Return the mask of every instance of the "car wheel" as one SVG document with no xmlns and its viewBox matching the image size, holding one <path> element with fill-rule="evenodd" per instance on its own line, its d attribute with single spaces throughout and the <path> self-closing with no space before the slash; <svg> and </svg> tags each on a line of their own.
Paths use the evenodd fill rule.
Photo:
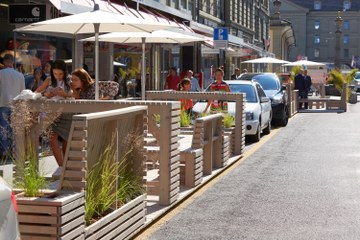
<svg viewBox="0 0 360 240">
<path fill-rule="evenodd" d="M 259 142 L 261 138 L 261 128 L 260 124 L 261 126 L 260 122 L 257 130 L 257 131 L 255 135 L 252 135 L 250 136 L 252 141 L 255 142 Z"/>
<path fill-rule="evenodd" d="M 286 107 L 285 107 L 283 111 L 282 118 L 280 121 L 280 126 L 284 127 L 287 126 L 288 122 L 288 111 Z"/>
<path fill-rule="evenodd" d="M 270 134 L 271 130 L 271 121 L 270 119 L 267 126 L 263 131 L 263 133 L 266 135 Z"/>
</svg>

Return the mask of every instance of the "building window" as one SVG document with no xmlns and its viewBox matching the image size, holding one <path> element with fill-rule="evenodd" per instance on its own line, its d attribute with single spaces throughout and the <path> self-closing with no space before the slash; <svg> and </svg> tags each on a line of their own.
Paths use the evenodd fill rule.
<svg viewBox="0 0 360 240">
<path fill-rule="evenodd" d="M 349 49 L 346 49 L 345 47 L 344 52 L 344 57 L 347 58 L 349 57 Z"/>
<path fill-rule="evenodd" d="M 320 54 L 320 50 L 317 48 L 315 48 L 314 52 L 314 56 L 315 58 L 319 58 Z"/>
<path fill-rule="evenodd" d="M 343 23 L 343 27 L 345 30 L 349 30 L 350 29 L 350 25 L 349 20 L 345 20 Z"/>
<path fill-rule="evenodd" d="M 314 0 L 314 9 L 317 10 L 321 10 L 321 1 L 316 0 L 315 2 Z"/>
<path fill-rule="evenodd" d="M 343 43 L 345 44 L 349 44 L 349 34 L 348 36 L 347 34 L 343 36 Z"/>
<path fill-rule="evenodd" d="M 320 44 L 320 36 L 319 35 L 315 35 L 314 38 L 314 43 L 316 44 Z"/>
<path fill-rule="evenodd" d="M 314 27 L 316 30 L 320 29 L 320 21 L 319 20 L 315 20 Z"/>
<path fill-rule="evenodd" d="M 351 8 L 351 1 L 344 1 L 343 4 L 343 9 L 346 10 L 350 10 Z"/>
</svg>

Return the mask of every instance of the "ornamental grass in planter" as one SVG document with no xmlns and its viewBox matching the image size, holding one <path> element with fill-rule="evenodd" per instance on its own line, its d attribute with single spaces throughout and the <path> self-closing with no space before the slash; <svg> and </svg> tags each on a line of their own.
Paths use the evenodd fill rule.
<svg viewBox="0 0 360 240">
<path fill-rule="evenodd" d="M 129 133 L 123 142 L 118 161 L 116 157 L 117 153 L 115 145 L 116 142 L 114 137 L 101 155 L 98 162 L 92 168 L 87 177 L 86 202 L 86 220 L 87 226 L 85 230 L 85 239 L 110 239 L 115 236 L 123 238 L 129 238 L 145 224 L 145 197 L 142 177 L 143 147 L 143 137 Z"/>
<path fill-rule="evenodd" d="M 233 155 L 235 153 L 233 152 L 235 148 L 234 149 L 235 139 L 235 129 L 234 122 L 235 124 L 235 119 L 233 116 L 226 114 L 225 113 L 223 121 L 224 127 L 224 134 L 225 136 L 229 136 L 230 142 L 230 151 Z"/>
<path fill-rule="evenodd" d="M 14 133 L 24 137 L 24 152 L 13 158 L 15 166 L 15 176 L 14 185 L 17 189 L 18 194 L 16 196 L 19 211 L 18 216 L 21 239 L 71 239 L 81 237 L 84 231 L 84 193 L 80 193 L 65 191 L 53 191 L 46 189 L 47 185 L 44 175 L 39 169 L 38 155 L 37 151 L 30 139 L 30 132 L 35 125 L 40 128 L 36 129 L 41 133 L 48 134 L 51 132 L 49 125 L 61 114 L 58 112 L 52 112 L 43 105 L 40 110 L 41 114 L 37 113 L 31 113 L 28 107 L 27 101 L 21 100 L 12 103 L 11 125 Z"/>
</svg>

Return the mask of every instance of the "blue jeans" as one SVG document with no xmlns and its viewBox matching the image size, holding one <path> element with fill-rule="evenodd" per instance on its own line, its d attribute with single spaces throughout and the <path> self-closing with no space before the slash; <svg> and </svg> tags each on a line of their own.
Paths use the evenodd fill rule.
<svg viewBox="0 0 360 240">
<path fill-rule="evenodd" d="M 9 107 L 0 107 L 0 153 L 3 155 L 7 154 L 10 150 L 9 148 L 10 146 L 9 136 L 11 136 L 12 132 L 9 120 L 10 120 L 10 116 L 11 112 Z"/>
</svg>

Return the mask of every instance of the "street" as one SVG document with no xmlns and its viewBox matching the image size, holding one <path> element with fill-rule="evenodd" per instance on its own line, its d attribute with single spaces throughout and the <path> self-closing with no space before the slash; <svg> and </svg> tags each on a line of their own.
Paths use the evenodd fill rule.
<svg viewBox="0 0 360 240">
<path fill-rule="evenodd" d="M 334 113 L 317 113 L 299 114 L 289 122 L 288 127 L 283 128 L 253 154 L 246 159 L 233 170 L 188 205 L 184 207 L 173 217 L 160 226 L 148 239 L 305 239 L 357 239 L 360 234 L 359 224 L 360 206 L 360 166 L 358 145 L 360 147 L 360 128 L 358 121 L 360 114 L 360 105 L 349 105 L 348 112 L 340 114 Z"/>
</svg>

